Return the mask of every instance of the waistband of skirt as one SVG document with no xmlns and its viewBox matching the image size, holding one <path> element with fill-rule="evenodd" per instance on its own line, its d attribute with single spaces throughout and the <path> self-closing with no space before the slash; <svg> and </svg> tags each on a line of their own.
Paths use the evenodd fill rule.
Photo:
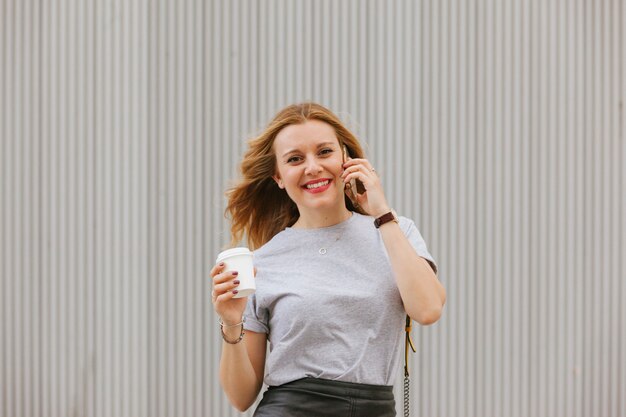
<svg viewBox="0 0 626 417">
<path fill-rule="evenodd" d="M 302 390 L 313 391 L 324 394 L 335 395 L 342 395 L 355 397 L 388 400 L 393 399 L 393 386 L 364 384 L 310 377 L 302 378 L 279 386 L 269 386 L 270 390 L 280 389 L 293 390 Z"/>
</svg>

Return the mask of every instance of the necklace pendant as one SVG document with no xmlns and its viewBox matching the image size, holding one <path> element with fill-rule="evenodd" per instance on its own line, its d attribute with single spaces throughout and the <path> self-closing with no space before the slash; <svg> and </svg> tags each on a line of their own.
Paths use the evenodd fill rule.
<svg viewBox="0 0 626 417">
<path fill-rule="evenodd" d="M 319 249 L 319 254 L 324 255 L 328 252 L 327 251 L 325 247 L 324 249 L 323 247 Z"/>
</svg>

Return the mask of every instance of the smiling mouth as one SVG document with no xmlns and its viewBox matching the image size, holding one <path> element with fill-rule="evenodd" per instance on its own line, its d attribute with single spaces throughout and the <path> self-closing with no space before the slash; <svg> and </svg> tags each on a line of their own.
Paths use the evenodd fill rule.
<svg viewBox="0 0 626 417">
<path fill-rule="evenodd" d="M 326 186 L 327 185 L 330 183 L 330 180 L 326 179 L 328 180 L 325 180 L 313 183 L 307 184 L 304 185 L 303 188 L 311 190 Z"/>
</svg>

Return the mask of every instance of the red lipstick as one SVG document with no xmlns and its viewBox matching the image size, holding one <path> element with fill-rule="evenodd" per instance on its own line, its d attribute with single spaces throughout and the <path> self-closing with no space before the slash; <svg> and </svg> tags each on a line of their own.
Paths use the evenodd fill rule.
<svg viewBox="0 0 626 417">
<path fill-rule="evenodd" d="M 301 187 L 306 191 L 310 193 L 320 193 L 326 191 L 330 186 L 333 181 L 329 178 L 321 178 L 317 179 L 307 182 Z M 318 184 L 322 184 L 324 185 L 319 185 L 315 187 L 311 187 L 312 185 L 316 185 Z"/>
</svg>

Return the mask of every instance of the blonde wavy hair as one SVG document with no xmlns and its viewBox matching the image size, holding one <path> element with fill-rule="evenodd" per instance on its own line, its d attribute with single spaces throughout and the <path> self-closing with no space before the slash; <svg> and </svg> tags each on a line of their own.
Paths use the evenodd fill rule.
<svg viewBox="0 0 626 417">
<path fill-rule="evenodd" d="M 295 223 L 299 216 L 297 206 L 289 197 L 285 190 L 278 187 L 273 178 L 277 169 L 275 153 L 273 149 L 274 140 L 280 131 L 289 125 L 302 124 L 309 120 L 318 120 L 329 124 L 335 131 L 340 146 L 346 146 L 349 154 L 352 158 L 364 158 L 364 152 L 355 135 L 350 132 L 333 112 L 317 103 L 307 102 L 289 106 L 279 111 L 260 135 L 248 141 L 248 147 L 240 166 L 242 178 L 236 185 L 226 191 L 228 202 L 224 215 L 231 220 L 231 245 L 236 246 L 245 235 L 249 247 L 253 250 L 265 244 L 276 234 Z M 361 207 L 355 208 L 350 199 L 345 197 L 346 207 L 350 210 L 365 214 Z"/>
</svg>

